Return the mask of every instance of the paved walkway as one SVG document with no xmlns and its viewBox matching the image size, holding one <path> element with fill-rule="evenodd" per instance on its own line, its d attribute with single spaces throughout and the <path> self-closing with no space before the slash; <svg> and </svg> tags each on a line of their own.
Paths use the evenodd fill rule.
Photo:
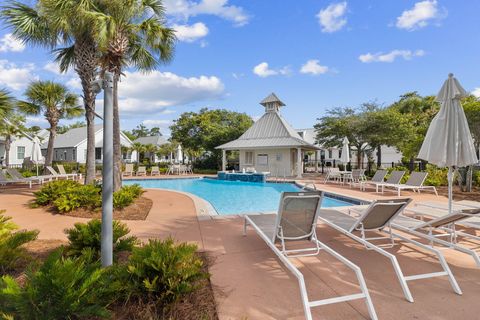
<svg viewBox="0 0 480 320">
<path fill-rule="evenodd" d="M 283 267 L 253 230 L 249 231 L 247 237 L 242 237 L 242 219 L 238 217 L 220 217 L 212 219 L 198 219 L 194 202 L 187 196 L 179 193 L 156 190 L 148 190 L 145 195 L 153 200 L 153 208 L 145 221 L 127 221 L 134 234 L 142 239 L 172 236 L 181 241 L 188 241 L 198 244 L 199 248 L 210 253 L 214 261 L 210 269 L 220 317 L 222 319 L 304 319 L 296 280 Z M 377 312 L 380 319 L 478 319 L 480 312 L 478 300 L 480 296 L 480 270 L 468 256 L 449 250 L 443 251 L 463 291 L 463 296 L 455 295 L 446 278 L 437 278 L 414 281 L 409 284 L 416 303 L 410 303 L 405 300 L 390 264 L 386 258 L 368 250 L 325 225 L 320 225 L 317 231 L 320 239 L 362 268 Z M 86 221 L 86 219 L 54 215 L 41 209 L 30 209 L 27 204 L 32 198 L 31 190 L 24 188 L 13 189 L 0 189 L 0 210 L 5 209 L 15 222 L 24 228 L 40 230 L 40 239 L 66 239 L 63 230 L 78 221 Z M 326 298 L 332 295 L 352 293 L 358 291 L 354 276 L 351 271 L 326 254 L 322 253 L 316 257 L 294 259 L 305 276 L 309 294 L 312 299 Z M 431 256 L 404 244 L 389 251 L 397 254 L 400 264 L 407 275 L 421 272 L 440 271 L 439 266 Z M 367 311 L 363 302 L 359 300 L 353 302 L 314 308 L 314 319 L 367 319 Z M 380 197 L 372 192 L 361 192 L 335 186 L 317 185 L 325 190 L 370 199 Z M 427 194 L 415 196 L 415 200 L 440 198 Z"/>
</svg>

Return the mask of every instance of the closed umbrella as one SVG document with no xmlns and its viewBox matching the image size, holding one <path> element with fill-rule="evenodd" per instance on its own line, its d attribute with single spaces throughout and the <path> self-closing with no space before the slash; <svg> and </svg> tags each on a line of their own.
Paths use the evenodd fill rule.
<svg viewBox="0 0 480 320">
<path fill-rule="evenodd" d="M 183 154 L 181 145 L 178 145 L 177 150 L 177 160 L 179 163 L 183 162 Z"/>
<path fill-rule="evenodd" d="M 34 136 L 32 140 L 32 144 L 31 161 L 36 164 L 37 177 L 39 173 L 38 170 L 38 164 L 44 162 L 44 158 L 42 155 L 41 151 L 40 142 L 37 136 Z"/>
<path fill-rule="evenodd" d="M 453 197 L 452 193 L 453 177 L 453 171 L 454 167 L 463 167 L 477 163 L 478 159 L 476 155 L 472 136 L 470 132 L 465 114 L 461 106 L 460 99 L 468 95 L 453 74 L 449 74 L 448 78 L 443 85 L 440 91 L 436 97 L 436 100 L 441 103 L 441 108 L 430 124 L 425 138 L 419 153 L 418 158 L 425 160 L 440 167 L 448 167 L 448 183 L 449 213 L 452 213 L 452 205 Z"/>
<path fill-rule="evenodd" d="M 349 142 L 349 141 L 347 137 L 344 137 L 344 138 L 342 142 L 342 153 L 340 159 L 341 162 L 345 164 L 344 169 L 345 172 L 347 163 L 350 161 Z"/>
</svg>

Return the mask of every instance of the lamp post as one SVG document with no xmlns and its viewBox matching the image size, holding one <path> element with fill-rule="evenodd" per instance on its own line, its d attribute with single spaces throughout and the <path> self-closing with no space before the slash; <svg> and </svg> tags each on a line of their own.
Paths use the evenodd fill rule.
<svg viewBox="0 0 480 320">
<path fill-rule="evenodd" d="M 103 157 L 102 180 L 102 218 L 101 241 L 101 263 L 103 267 L 111 266 L 113 259 L 113 228 L 112 224 L 113 206 L 113 74 L 109 72 L 105 72 L 103 80 L 98 80 L 93 83 L 94 91 L 99 92 L 103 89 L 104 91 L 103 139 Z"/>
</svg>

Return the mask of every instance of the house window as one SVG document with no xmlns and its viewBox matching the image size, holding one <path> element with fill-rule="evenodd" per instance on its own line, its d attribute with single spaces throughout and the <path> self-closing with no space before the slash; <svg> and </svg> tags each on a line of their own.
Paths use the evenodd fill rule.
<svg viewBox="0 0 480 320">
<path fill-rule="evenodd" d="M 283 154 L 279 153 L 277 154 L 276 155 L 276 161 L 281 162 L 282 160 L 282 155 Z"/>
<path fill-rule="evenodd" d="M 17 146 L 17 159 L 19 159 L 20 160 L 25 158 L 25 147 L 23 146 Z"/>
<path fill-rule="evenodd" d="M 341 158 L 342 156 L 342 148 L 341 150 L 340 148 L 338 157 Z"/>
<path fill-rule="evenodd" d="M 248 165 L 253 165 L 253 152 L 249 151 L 251 152 L 245 152 L 245 164 Z"/>
<path fill-rule="evenodd" d="M 76 161 L 76 149 L 72 149 L 72 160 L 75 161 Z"/>
<path fill-rule="evenodd" d="M 267 166 L 268 164 L 268 155 L 266 154 L 258 154 L 257 157 L 257 164 L 260 165 Z"/>
<path fill-rule="evenodd" d="M 101 160 L 102 158 L 102 149 L 100 148 L 95 148 L 95 159 L 97 160 Z"/>
<path fill-rule="evenodd" d="M 328 158 L 331 159 L 332 159 L 332 151 L 330 148 L 328 151 Z"/>
</svg>

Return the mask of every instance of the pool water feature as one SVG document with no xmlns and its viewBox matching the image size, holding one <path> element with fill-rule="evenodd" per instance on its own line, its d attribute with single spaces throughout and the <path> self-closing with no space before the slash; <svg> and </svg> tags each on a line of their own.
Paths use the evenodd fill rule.
<svg viewBox="0 0 480 320">
<path fill-rule="evenodd" d="M 282 192 L 297 192 L 301 190 L 299 187 L 291 183 L 262 183 L 220 180 L 204 178 L 187 178 L 183 179 L 153 179 L 123 180 L 124 185 L 138 184 L 145 188 L 156 188 L 180 191 L 190 193 L 209 201 L 220 215 L 238 214 L 260 212 L 276 212 L 279 205 L 280 196 Z M 351 203 L 326 196 L 323 200 L 322 207 L 328 207 L 349 206 L 353 204 Z"/>
</svg>

